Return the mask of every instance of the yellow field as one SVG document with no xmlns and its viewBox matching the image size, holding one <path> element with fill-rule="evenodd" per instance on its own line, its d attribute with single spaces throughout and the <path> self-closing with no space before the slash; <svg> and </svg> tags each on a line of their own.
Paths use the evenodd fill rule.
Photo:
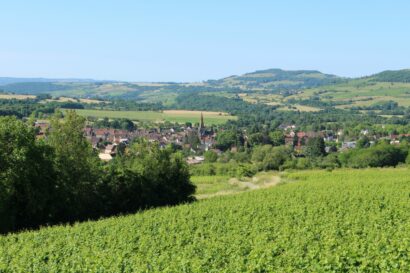
<svg viewBox="0 0 410 273">
<path fill-rule="evenodd" d="M 225 116 L 229 116 L 229 114 L 224 112 L 218 112 L 206 111 L 202 112 L 200 111 L 182 110 L 164 110 L 163 113 L 174 116 L 184 116 L 182 117 L 191 116 L 197 116 L 201 114 L 199 113 L 202 113 L 204 117 L 208 117 Z"/>
<path fill-rule="evenodd" d="M 320 108 L 313 107 L 309 106 L 299 105 L 293 105 L 291 106 L 296 108 L 296 109 L 285 107 L 278 108 L 278 110 L 287 111 L 293 111 L 310 112 L 317 112 L 321 110 Z"/>
<path fill-rule="evenodd" d="M 99 110 L 83 109 L 79 109 L 75 111 L 80 115 L 87 117 L 91 117 L 102 118 L 106 117 L 109 118 L 127 118 L 133 120 L 143 121 L 160 122 L 168 121 L 172 122 L 183 123 L 187 122 L 198 123 L 200 120 L 201 112 L 204 117 L 205 124 L 212 125 L 222 124 L 230 120 L 234 120 L 238 118 L 236 116 L 232 116 L 226 113 L 222 112 L 217 112 L 176 110 L 169 110 L 161 112 L 159 111 L 119 111 Z"/>
<path fill-rule="evenodd" d="M 9 94 L 0 94 L 0 99 L 17 99 L 21 100 L 28 99 L 33 99 L 37 96 L 31 95 L 25 95 Z"/>
</svg>

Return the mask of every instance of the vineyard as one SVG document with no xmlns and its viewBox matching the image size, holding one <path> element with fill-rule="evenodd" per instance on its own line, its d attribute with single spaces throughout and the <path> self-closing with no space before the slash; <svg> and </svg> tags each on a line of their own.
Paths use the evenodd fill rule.
<svg viewBox="0 0 410 273">
<path fill-rule="evenodd" d="M 0 237 L 0 272 L 410 272 L 410 169 L 398 169 L 347 170 L 329 171 L 307 171 L 283 174 L 282 179 L 285 183 L 271 188 L 252 191 L 228 196 L 216 197 L 190 204 L 173 207 L 149 210 L 135 215 L 111 218 L 99 221 L 49 228 Z"/>
</svg>

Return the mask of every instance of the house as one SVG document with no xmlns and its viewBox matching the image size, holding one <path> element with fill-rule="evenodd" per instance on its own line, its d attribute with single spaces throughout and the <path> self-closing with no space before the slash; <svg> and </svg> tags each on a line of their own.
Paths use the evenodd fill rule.
<svg viewBox="0 0 410 273">
<path fill-rule="evenodd" d="M 352 149 L 356 147 L 356 142 L 354 141 L 349 141 L 351 142 L 346 142 L 342 143 L 342 145 L 341 149 L 344 150 L 348 149 Z"/>
<path fill-rule="evenodd" d="M 304 146 L 308 140 L 309 138 L 320 137 L 324 138 L 324 133 L 322 132 L 315 132 L 311 131 L 309 132 L 305 132 L 301 131 L 296 133 L 297 140 L 296 149 L 298 150 L 302 150 L 302 146 Z"/>
<path fill-rule="evenodd" d="M 46 122 L 35 122 L 35 125 L 34 125 L 37 130 L 37 134 L 36 138 L 39 139 L 44 138 L 50 126 L 50 124 Z"/>
<path fill-rule="evenodd" d="M 360 131 L 360 134 L 365 135 L 365 136 L 369 134 L 369 130 L 368 129 L 364 129 Z"/>
</svg>

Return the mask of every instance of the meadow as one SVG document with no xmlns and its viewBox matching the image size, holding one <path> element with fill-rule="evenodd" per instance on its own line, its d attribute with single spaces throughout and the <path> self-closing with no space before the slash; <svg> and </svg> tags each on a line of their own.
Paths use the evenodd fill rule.
<svg viewBox="0 0 410 273">
<path fill-rule="evenodd" d="M 292 96 L 287 97 L 285 101 L 289 99 L 307 99 L 312 96 L 319 95 L 323 101 L 330 101 L 337 102 L 346 101 L 346 104 L 339 108 L 349 108 L 353 106 L 366 106 L 385 101 L 396 101 L 401 106 L 410 106 L 410 83 L 406 83 L 374 82 L 368 79 L 355 79 L 348 82 L 339 84 L 307 89 L 300 93 Z"/>
<path fill-rule="evenodd" d="M 283 183 L 275 187 L 208 199 L 185 205 L 149 210 L 134 215 L 117 217 L 67 226 L 44 228 L 38 231 L 23 232 L 0 237 L 0 272 L 410 272 L 410 169 L 381 169 L 291 172 L 282 174 Z"/>
<path fill-rule="evenodd" d="M 170 110 L 160 112 L 154 111 L 119 111 L 101 110 L 79 109 L 74 110 L 80 115 L 87 117 L 105 118 L 105 117 L 113 119 L 114 118 L 127 118 L 131 120 L 139 121 L 162 122 L 166 121 L 173 122 L 182 123 L 189 122 L 194 123 L 198 123 L 200 120 L 201 111 Z M 206 124 L 210 125 L 212 124 L 216 125 L 225 123 L 226 121 L 236 119 L 237 117 L 226 114 L 228 113 L 218 112 L 211 112 L 203 111 L 204 120 Z"/>
</svg>

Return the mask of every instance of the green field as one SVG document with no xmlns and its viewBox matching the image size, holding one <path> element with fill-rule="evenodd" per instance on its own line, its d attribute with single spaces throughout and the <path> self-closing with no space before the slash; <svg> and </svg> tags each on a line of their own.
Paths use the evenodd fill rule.
<svg viewBox="0 0 410 273">
<path fill-rule="evenodd" d="M 151 111 L 120 111 L 98 110 L 81 109 L 77 109 L 76 112 L 80 115 L 87 117 L 105 118 L 106 117 L 111 119 L 116 118 L 127 118 L 131 120 L 137 121 L 141 121 L 162 122 L 167 121 L 181 123 L 189 122 L 194 123 L 198 123 L 200 120 L 201 111 L 170 110 L 161 112 Z M 216 125 L 225 123 L 226 121 L 236 119 L 236 117 L 227 114 L 222 112 L 209 112 L 203 111 L 204 119 L 205 124 L 211 125 L 212 124 Z"/>
<path fill-rule="evenodd" d="M 282 179 L 288 183 L 271 188 L 227 196 L 211 198 L 191 204 L 151 210 L 133 215 L 67 226 L 45 228 L 41 230 L 0 237 L 0 272 L 410 272 L 410 171 L 406 169 L 373 169 L 368 170 L 307 171 L 283 174 Z"/>
<path fill-rule="evenodd" d="M 288 97 L 287 99 L 293 98 L 300 99 L 306 99 L 317 94 L 324 101 L 342 102 L 346 101 L 345 107 L 349 108 L 353 106 L 363 106 L 370 105 L 384 101 L 395 101 L 402 106 L 410 106 L 410 83 L 373 82 L 369 79 L 355 79 L 348 82 L 315 88 L 307 89 L 299 94 Z"/>
</svg>

